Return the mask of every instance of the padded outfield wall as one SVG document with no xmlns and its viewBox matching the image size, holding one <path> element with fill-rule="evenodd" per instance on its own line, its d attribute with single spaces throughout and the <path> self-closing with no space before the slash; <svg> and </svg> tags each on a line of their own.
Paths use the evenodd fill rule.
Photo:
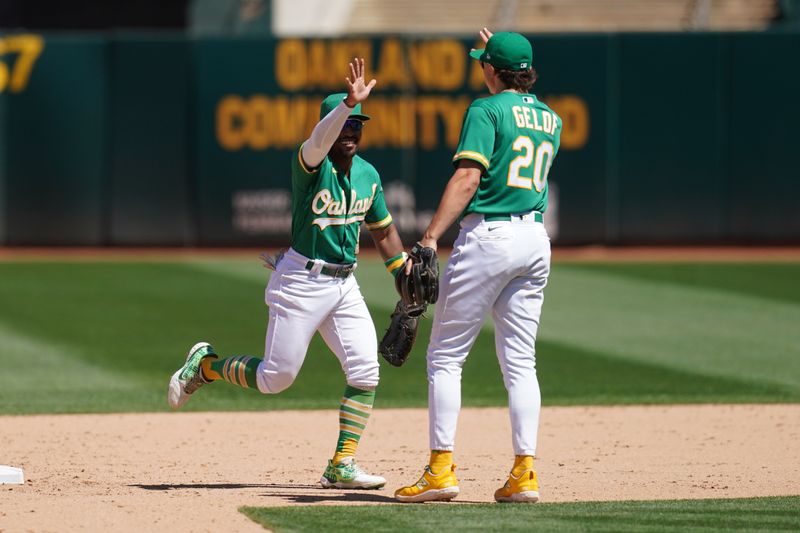
<svg viewBox="0 0 800 533">
<path fill-rule="evenodd" d="M 363 109 L 373 117 L 364 133 L 363 155 L 381 171 L 391 212 L 407 239 L 415 238 L 430 218 L 452 169 L 450 162 L 458 137 L 463 111 L 473 98 L 485 94 L 479 67 L 466 54 L 477 42 L 458 38 L 357 37 L 333 40 L 211 39 L 194 40 L 172 35 L 0 35 L 0 245 L 278 245 L 287 242 L 290 228 L 289 159 L 317 119 L 321 97 L 342 89 L 348 58 L 362 54 L 379 85 Z M 557 244 L 724 243 L 800 243 L 800 169 L 793 156 L 800 137 L 800 74 L 794 67 L 800 47 L 800 32 L 799 33 L 615 34 L 567 36 L 533 36 L 534 61 L 541 76 L 534 89 L 564 120 L 561 149 L 549 177 L 555 198 L 548 220 Z"/>
</svg>

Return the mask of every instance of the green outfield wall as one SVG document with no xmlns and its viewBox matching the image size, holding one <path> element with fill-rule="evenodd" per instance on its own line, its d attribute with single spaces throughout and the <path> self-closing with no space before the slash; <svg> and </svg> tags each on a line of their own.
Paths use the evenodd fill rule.
<svg viewBox="0 0 800 533">
<path fill-rule="evenodd" d="M 110 180 L 108 240 L 114 244 L 129 245 L 144 243 L 158 245 L 196 242 L 194 209 L 195 199 L 190 172 L 194 162 L 191 146 L 193 120 L 191 63 L 189 57 L 192 45 L 183 38 L 159 38 L 123 37 L 114 40 L 109 47 L 111 56 L 109 86 L 113 101 L 110 108 L 109 173 Z"/>
<path fill-rule="evenodd" d="M 333 40 L 232 38 L 228 39 L 189 39 L 183 36 L 130 34 L 69 36 L 17 34 L 0 36 L 0 245 L 277 245 L 286 243 L 290 230 L 289 160 L 318 118 L 318 105 L 323 95 L 342 90 L 348 59 L 362 55 L 379 85 L 363 109 L 373 117 L 365 130 L 362 155 L 377 167 L 384 181 L 388 203 L 400 230 L 410 240 L 428 224 L 448 177 L 465 107 L 485 92 L 478 64 L 466 57 L 475 40 L 458 38 L 355 37 Z M 555 197 L 546 219 L 558 244 L 723 243 L 800 243 L 800 215 L 795 203 L 800 194 L 800 167 L 793 161 L 800 120 L 800 72 L 793 68 L 800 45 L 800 33 L 766 33 L 549 35 L 533 36 L 535 65 L 541 77 L 534 88 L 564 119 L 561 150 L 549 177 Z"/>
<path fill-rule="evenodd" d="M 5 133 L 6 125 L 5 114 L 6 98 L 4 94 L 0 93 L 0 244 L 6 241 L 5 189 L 5 184 L 7 180 L 6 175 L 6 137 Z"/>
<path fill-rule="evenodd" d="M 5 94 L 5 209 L 6 243 L 84 245 L 104 244 L 107 228 L 107 194 L 110 178 L 108 163 L 109 144 L 108 40 L 101 37 L 72 37 L 6 36 L 3 40 L 4 61 L 0 78 Z"/>
</svg>

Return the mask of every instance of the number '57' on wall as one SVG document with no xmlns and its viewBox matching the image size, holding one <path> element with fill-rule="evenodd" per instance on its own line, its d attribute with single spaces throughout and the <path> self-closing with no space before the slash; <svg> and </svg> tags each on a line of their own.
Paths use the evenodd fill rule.
<svg viewBox="0 0 800 533">
<path fill-rule="evenodd" d="M 7 91 L 17 93 L 24 91 L 28 83 L 34 64 L 44 48 L 44 41 L 41 36 L 33 35 L 14 35 L 0 38 L 0 93 Z"/>
</svg>

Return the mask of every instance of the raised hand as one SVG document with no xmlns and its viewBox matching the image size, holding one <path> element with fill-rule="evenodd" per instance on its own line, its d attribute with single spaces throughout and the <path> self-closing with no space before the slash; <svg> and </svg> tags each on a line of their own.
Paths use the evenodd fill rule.
<svg viewBox="0 0 800 533">
<path fill-rule="evenodd" d="M 346 106 L 353 107 L 357 104 L 366 100 L 377 82 L 374 78 L 366 85 L 364 77 L 365 67 L 363 58 L 354 58 L 354 62 L 349 64 L 350 72 L 350 76 L 345 79 L 348 87 L 348 95 L 345 99 Z"/>
<path fill-rule="evenodd" d="M 484 44 L 484 47 L 489 40 L 492 37 L 493 33 L 485 27 L 481 30 L 479 30 L 479 34 Z M 477 49 L 473 48 L 472 47 L 471 51 L 475 51 Z"/>
</svg>

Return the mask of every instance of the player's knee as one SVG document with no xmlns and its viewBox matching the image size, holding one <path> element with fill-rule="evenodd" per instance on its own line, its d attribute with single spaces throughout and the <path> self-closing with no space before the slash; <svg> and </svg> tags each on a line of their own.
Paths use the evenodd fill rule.
<svg viewBox="0 0 800 533">
<path fill-rule="evenodd" d="M 375 361 L 350 369 L 346 376 L 347 385 L 364 390 L 374 390 L 377 386 L 379 382 L 379 365 L 376 359 Z"/>
<path fill-rule="evenodd" d="M 258 377 L 258 387 L 261 392 L 265 394 L 277 394 L 289 388 L 293 383 L 298 373 L 284 370 L 274 371 L 269 371 L 260 367 Z"/>
<path fill-rule="evenodd" d="M 454 375 L 460 375 L 464 364 L 466 360 L 466 354 L 459 352 L 450 352 L 429 350 L 427 354 L 427 366 L 428 374 L 438 373 L 442 372 Z"/>
</svg>

